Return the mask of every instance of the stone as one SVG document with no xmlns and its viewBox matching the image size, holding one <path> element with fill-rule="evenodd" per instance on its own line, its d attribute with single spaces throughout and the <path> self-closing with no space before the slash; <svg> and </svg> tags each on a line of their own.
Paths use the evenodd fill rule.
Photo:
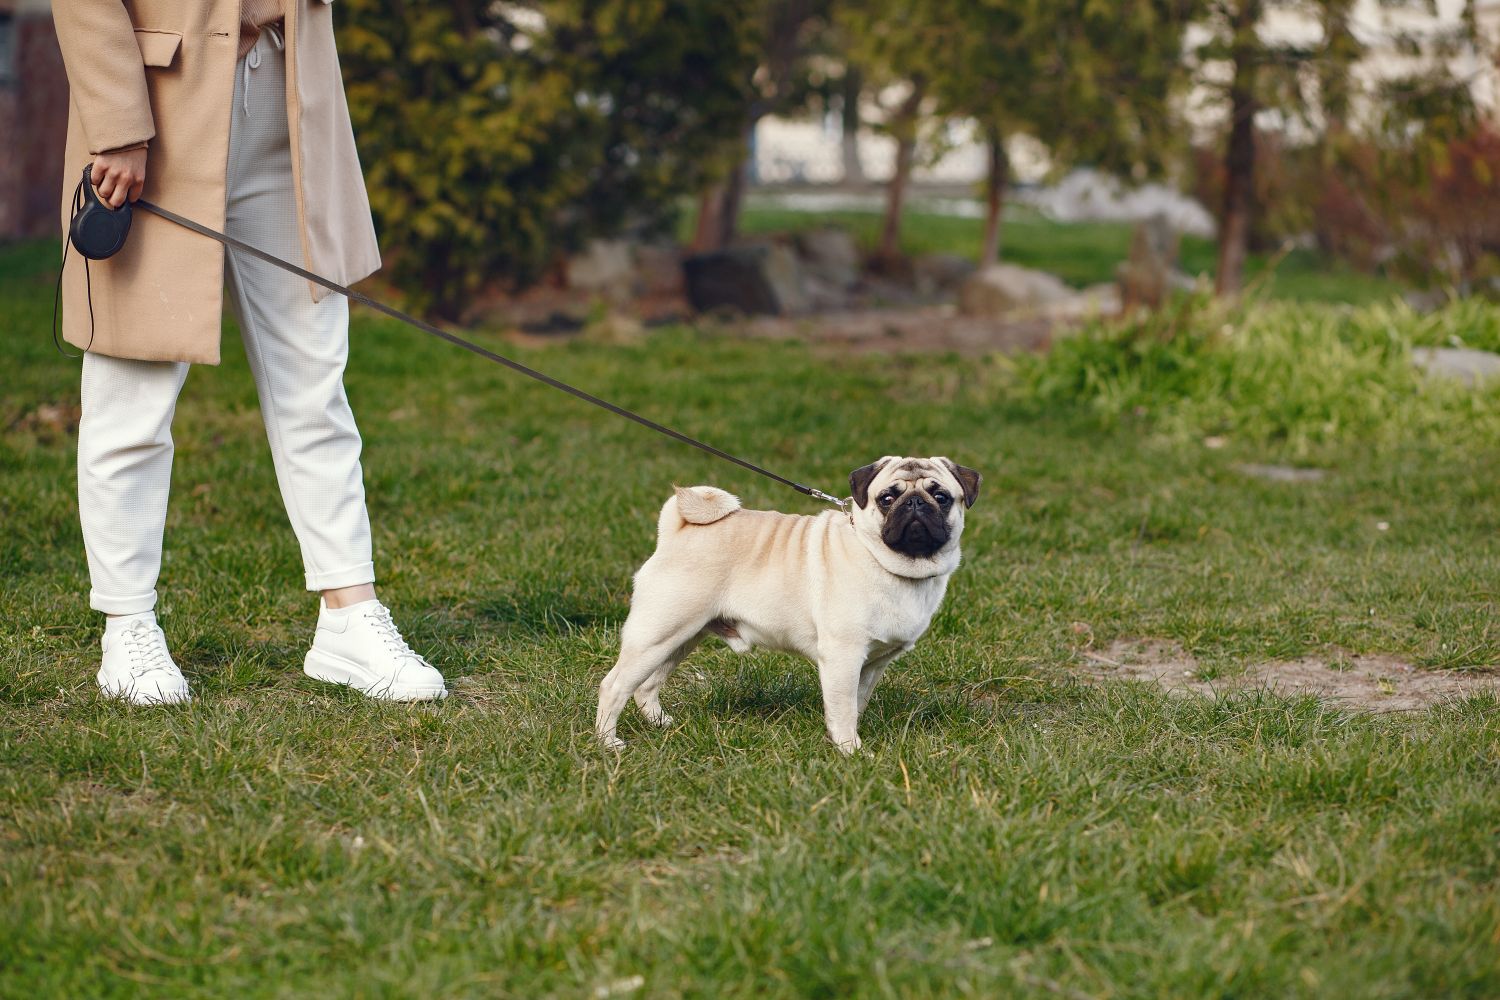
<svg viewBox="0 0 1500 1000">
<path fill-rule="evenodd" d="M 1403 294 L 1402 298 L 1405 304 L 1414 311 L 1420 314 L 1427 314 L 1438 310 L 1446 306 L 1450 300 L 1448 293 L 1442 289 L 1411 290 Z"/>
<path fill-rule="evenodd" d="M 646 327 L 639 319 L 626 313 L 610 310 L 605 315 L 589 322 L 584 331 L 585 337 L 593 342 L 623 345 L 637 344 L 646 337 Z"/>
<path fill-rule="evenodd" d="M 675 296 L 683 294 L 684 286 L 682 251 L 674 244 L 641 243 L 634 247 L 634 264 L 636 289 L 640 294 L 648 296 Z"/>
<path fill-rule="evenodd" d="M 1063 281 L 1048 273 L 1008 264 L 995 264 L 975 272 L 961 285 L 959 297 L 960 311 L 966 315 L 993 318 L 1016 312 L 1038 311 L 1049 305 L 1060 303 L 1072 298 L 1074 293 Z"/>
<path fill-rule="evenodd" d="M 1106 316 L 1118 315 L 1122 306 L 1119 287 L 1112 283 L 1101 283 L 1070 294 L 1068 298 L 1041 306 L 1039 312 L 1050 319 L 1064 321 L 1081 321 Z"/>
<path fill-rule="evenodd" d="M 912 262 L 914 284 L 919 293 L 929 296 L 953 292 L 961 288 L 963 283 L 977 270 L 973 260 L 953 254 L 935 253 L 916 257 Z"/>
<path fill-rule="evenodd" d="M 1159 308 L 1172 292 L 1180 239 L 1166 215 L 1159 214 L 1137 224 L 1134 231 L 1128 260 L 1120 265 L 1117 270 L 1122 306 L 1128 310 L 1136 307 Z"/>
<path fill-rule="evenodd" d="M 689 256 L 683 263 L 688 299 L 696 311 L 704 312 L 725 308 L 748 314 L 790 315 L 807 311 L 808 301 L 801 284 L 797 256 L 790 247 L 778 242 L 737 246 L 718 251 Z"/>
<path fill-rule="evenodd" d="M 833 226 L 798 233 L 795 243 L 804 274 L 836 289 L 847 290 L 859 281 L 860 255 L 856 242 L 848 231 Z"/>
<path fill-rule="evenodd" d="M 628 242 L 617 240 L 591 240 L 582 253 L 571 258 L 565 263 L 566 287 L 590 296 L 618 303 L 628 301 L 634 293 L 635 267 L 631 246 Z"/>
<path fill-rule="evenodd" d="M 1455 381 L 1471 387 L 1500 381 L 1500 354 L 1476 349 L 1435 347 L 1413 349 L 1412 361 L 1421 371 L 1430 376 Z"/>
<path fill-rule="evenodd" d="M 847 287 L 826 281 L 815 275 L 803 273 L 801 283 L 809 308 L 819 311 L 844 310 L 851 305 L 851 294 Z"/>
<path fill-rule="evenodd" d="M 1204 282 L 1204 290 L 1211 290 L 1211 282 L 1207 281 L 1206 277 L 1201 275 L 1195 276 L 1174 268 L 1168 274 L 1167 279 L 1169 288 L 1174 291 L 1189 293 L 1200 291 L 1200 282 Z"/>
</svg>

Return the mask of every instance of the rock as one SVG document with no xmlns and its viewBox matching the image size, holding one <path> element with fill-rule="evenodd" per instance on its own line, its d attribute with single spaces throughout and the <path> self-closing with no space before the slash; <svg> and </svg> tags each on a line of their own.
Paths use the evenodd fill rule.
<svg viewBox="0 0 1500 1000">
<path fill-rule="evenodd" d="M 847 309 L 851 303 L 851 297 L 846 287 L 826 281 L 814 275 L 803 273 L 801 284 L 810 308 L 821 311 Z"/>
<path fill-rule="evenodd" d="M 734 309 L 746 314 L 788 315 L 807 311 L 808 302 L 801 285 L 797 257 L 790 247 L 777 243 L 768 243 L 732 247 L 725 250 L 689 256 L 683 263 L 688 297 L 694 309 L 703 312 L 721 308 Z"/>
<path fill-rule="evenodd" d="M 1446 306 L 1449 301 L 1448 293 L 1440 289 L 1411 290 L 1403 294 L 1402 298 L 1405 304 L 1414 311 L 1420 314 L 1425 314 L 1433 312 Z"/>
<path fill-rule="evenodd" d="M 1007 264 L 995 264 L 978 271 L 963 283 L 959 294 L 960 309 L 965 315 L 993 318 L 1020 311 L 1037 311 L 1051 304 L 1061 303 L 1073 297 L 1074 292 L 1058 278 L 1048 273 Z"/>
<path fill-rule="evenodd" d="M 929 296 L 954 292 L 976 271 L 976 266 L 971 259 L 952 254 L 937 253 L 919 256 L 912 261 L 914 283 L 919 293 Z"/>
<path fill-rule="evenodd" d="M 1427 375 L 1459 382 L 1469 387 L 1500 381 L 1500 354 L 1481 350 L 1465 348 L 1415 348 L 1412 357 L 1413 363 Z"/>
<path fill-rule="evenodd" d="M 636 289 L 640 294 L 650 296 L 674 296 L 682 294 L 684 287 L 682 252 L 675 244 L 642 243 L 634 246 L 634 264 Z"/>
<path fill-rule="evenodd" d="M 567 287 L 592 297 L 602 298 L 611 302 L 624 302 L 629 300 L 634 292 L 635 268 L 631 245 L 625 241 L 611 240 L 592 240 L 583 253 L 568 259 L 565 268 Z"/>
<path fill-rule="evenodd" d="M 1199 290 L 1201 276 L 1195 276 L 1174 268 L 1168 273 L 1168 287 L 1174 291 L 1192 293 Z"/>
<path fill-rule="evenodd" d="M 1326 470 L 1314 468 L 1300 468 L 1280 465 L 1240 464 L 1235 466 L 1235 470 L 1246 476 L 1272 482 L 1295 483 L 1322 481 L 1326 476 Z"/>
<path fill-rule="evenodd" d="M 646 334 L 645 325 L 637 318 L 631 315 L 611 310 L 601 317 L 589 323 L 584 331 L 586 338 L 595 342 L 613 344 L 635 344 L 643 340 Z"/>
<path fill-rule="evenodd" d="M 1135 226 L 1128 260 L 1120 265 L 1117 270 L 1122 306 L 1127 309 L 1143 306 L 1149 309 L 1159 308 L 1166 300 L 1173 289 L 1172 280 L 1176 268 L 1180 239 L 1166 215 L 1157 214 Z"/>
<path fill-rule="evenodd" d="M 1091 286 L 1078 292 L 1071 292 L 1068 298 L 1040 307 L 1040 313 L 1051 319 L 1072 321 L 1116 315 L 1121 311 L 1121 298 L 1118 286 L 1112 283 L 1103 283 Z"/>
<path fill-rule="evenodd" d="M 845 230 L 834 227 L 825 227 L 800 233 L 796 238 L 796 248 L 801 261 L 803 273 L 834 289 L 846 290 L 854 286 L 859 279 L 860 255 L 853 236 Z"/>
</svg>

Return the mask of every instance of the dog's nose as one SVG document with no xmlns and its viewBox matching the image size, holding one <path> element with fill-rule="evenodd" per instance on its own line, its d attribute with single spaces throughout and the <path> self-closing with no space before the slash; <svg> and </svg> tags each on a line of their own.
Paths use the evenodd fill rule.
<svg viewBox="0 0 1500 1000">
<path fill-rule="evenodd" d="M 919 496 L 912 496 L 907 499 L 905 506 L 911 510 L 916 511 L 926 506 L 926 502 Z"/>
</svg>

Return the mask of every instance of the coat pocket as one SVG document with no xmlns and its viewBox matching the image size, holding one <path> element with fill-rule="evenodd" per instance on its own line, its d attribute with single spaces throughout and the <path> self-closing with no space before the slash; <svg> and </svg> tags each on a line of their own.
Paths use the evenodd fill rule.
<svg viewBox="0 0 1500 1000">
<path fill-rule="evenodd" d="M 182 36 L 180 32 L 150 29 L 136 29 L 134 33 L 145 66 L 156 67 L 171 67 L 181 44 Z"/>
</svg>

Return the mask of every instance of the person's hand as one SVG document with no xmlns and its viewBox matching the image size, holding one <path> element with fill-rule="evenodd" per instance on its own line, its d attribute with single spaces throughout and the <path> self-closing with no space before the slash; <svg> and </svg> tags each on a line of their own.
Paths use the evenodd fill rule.
<svg viewBox="0 0 1500 1000">
<path fill-rule="evenodd" d="M 146 178 L 147 149 L 143 147 L 123 151 L 97 154 L 93 160 L 91 182 L 98 191 L 100 198 L 113 209 L 118 209 L 126 200 L 135 201 L 141 196 Z"/>
</svg>

